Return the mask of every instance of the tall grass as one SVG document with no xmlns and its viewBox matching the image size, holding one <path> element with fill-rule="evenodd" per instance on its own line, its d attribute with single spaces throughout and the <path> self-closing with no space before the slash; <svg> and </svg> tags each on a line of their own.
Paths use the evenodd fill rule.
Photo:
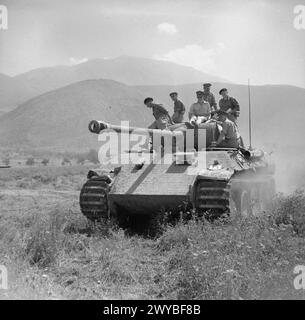
<svg viewBox="0 0 305 320">
<path fill-rule="evenodd" d="M 78 212 L 70 210 L 69 206 L 61 205 L 48 212 L 26 212 L 19 214 L 1 216 L 0 225 L 0 259 L 7 264 L 13 275 L 10 279 L 10 289 L 3 298 L 48 298 L 102 299 L 111 298 L 134 299 L 255 299 L 278 298 L 302 298 L 302 294 L 293 288 L 293 269 L 295 265 L 305 263 L 304 215 L 305 199 L 303 191 L 298 191 L 289 197 L 280 196 L 266 216 L 230 221 L 209 222 L 194 216 L 188 221 L 181 221 L 173 226 L 166 226 L 159 238 L 152 238 L 136 235 L 131 235 L 123 230 L 106 224 L 92 225 Z"/>
</svg>

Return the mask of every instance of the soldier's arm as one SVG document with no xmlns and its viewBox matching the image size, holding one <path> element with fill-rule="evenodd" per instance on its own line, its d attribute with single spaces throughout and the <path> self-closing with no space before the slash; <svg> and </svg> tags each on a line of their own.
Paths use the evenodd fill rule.
<svg viewBox="0 0 305 320">
<path fill-rule="evenodd" d="M 185 113 L 185 107 L 183 103 L 181 101 L 180 104 L 180 113 L 183 114 Z"/>
<path fill-rule="evenodd" d="M 193 116 L 194 114 L 193 108 L 194 108 L 192 104 L 189 110 L 189 119 L 190 121 Z"/>
<path fill-rule="evenodd" d="M 227 134 L 228 128 L 226 123 L 222 123 L 222 129 L 216 142 L 216 145 L 220 144 L 225 138 Z"/>
<path fill-rule="evenodd" d="M 220 144 L 225 138 L 225 134 L 224 131 L 221 131 L 218 138 L 216 142 L 216 145 Z"/>
<path fill-rule="evenodd" d="M 233 111 L 240 111 L 240 107 L 239 104 L 235 98 L 231 98 L 232 108 Z"/>
<path fill-rule="evenodd" d="M 211 107 L 215 109 L 213 110 L 217 110 L 217 105 L 216 100 L 214 95 L 212 95 L 212 100 Z"/>
<path fill-rule="evenodd" d="M 211 112 L 211 107 L 209 103 L 207 103 L 208 105 L 208 113 L 210 116 Z"/>
<path fill-rule="evenodd" d="M 222 99 L 220 99 L 218 103 L 219 109 L 223 109 L 222 108 L 223 103 L 222 105 Z"/>
</svg>

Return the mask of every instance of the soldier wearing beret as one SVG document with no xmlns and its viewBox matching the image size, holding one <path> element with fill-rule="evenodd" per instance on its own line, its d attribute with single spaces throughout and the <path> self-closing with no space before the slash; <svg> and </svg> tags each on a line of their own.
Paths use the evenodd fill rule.
<svg viewBox="0 0 305 320">
<path fill-rule="evenodd" d="M 214 94 L 210 92 L 211 84 L 212 83 L 204 83 L 203 86 L 203 96 L 205 101 L 209 102 L 211 109 L 211 111 L 216 111 L 217 109 L 217 105 L 216 100 Z"/>
<path fill-rule="evenodd" d="M 236 99 L 228 95 L 228 89 L 224 88 L 220 90 L 219 93 L 222 97 L 219 101 L 219 106 L 220 110 L 226 111 L 228 114 L 228 118 L 232 121 L 236 123 L 240 113 L 240 108 L 239 104 Z"/>
<path fill-rule="evenodd" d="M 151 129 L 160 129 L 162 130 L 168 128 L 168 126 L 172 125 L 172 122 L 167 110 L 160 104 L 153 103 L 153 98 L 149 97 L 144 100 L 144 104 L 149 108 L 151 108 L 153 112 L 153 116 L 155 117 L 155 121 L 148 127 Z"/>
<path fill-rule="evenodd" d="M 178 93 L 176 92 L 171 92 L 170 95 L 171 98 L 174 102 L 174 113 L 172 117 L 172 121 L 175 123 L 182 123 L 185 111 L 185 107 L 183 103 L 178 99 Z"/>
</svg>

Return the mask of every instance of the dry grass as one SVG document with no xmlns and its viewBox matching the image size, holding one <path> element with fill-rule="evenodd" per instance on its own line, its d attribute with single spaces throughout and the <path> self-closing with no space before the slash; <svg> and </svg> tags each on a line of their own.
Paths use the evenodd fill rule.
<svg viewBox="0 0 305 320">
<path fill-rule="evenodd" d="M 76 166 L 58 166 L 36 167 L 14 168 L 0 170 L 0 187 L 5 188 L 38 189 L 45 186 L 56 189 L 76 190 L 80 190 L 82 184 L 88 172 L 88 167 L 78 165 Z"/>
<path fill-rule="evenodd" d="M 227 221 L 211 223 L 195 217 L 186 222 L 179 222 L 175 225 L 163 227 L 161 235 L 155 239 L 129 233 L 110 224 L 91 225 L 79 212 L 77 199 L 74 195 L 60 194 L 52 195 L 42 192 L 32 196 L 0 194 L 1 209 L 0 218 L 0 262 L 8 267 L 9 275 L 9 290 L 0 291 L 0 298 L 20 299 L 175 299 L 262 299 L 303 298 L 303 293 L 293 288 L 293 269 L 296 264 L 305 264 L 305 241 L 304 237 L 305 209 L 305 196 L 303 191 L 299 191 L 289 196 L 280 195 L 273 207 L 265 217 L 244 219 L 235 222 Z"/>
</svg>

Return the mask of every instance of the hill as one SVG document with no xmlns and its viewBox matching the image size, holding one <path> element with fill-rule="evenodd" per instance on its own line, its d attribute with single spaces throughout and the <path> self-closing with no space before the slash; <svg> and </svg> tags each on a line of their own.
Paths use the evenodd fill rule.
<svg viewBox="0 0 305 320">
<path fill-rule="evenodd" d="M 130 86 L 110 80 L 87 80 L 70 85 L 60 89 L 49 92 L 26 102 L 16 109 L 0 117 L 0 146 L 10 146 L 73 150 L 88 150 L 89 146 L 98 146 L 97 138 L 88 132 L 87 126 L 89 121 L 93 119 L 98 119 L 118 124 L 122 120 L 129 120 L 131 125 L 145 127 L 154 120 L 151 113 L 143 104 L 143 99 L 147 96 L 153 96 L 156 102 L 160 102 L 172 112 L 172 105 L 168 93 L 173 90 L 178 90 L 181 99 L 188 108 L 195 99 L 195 92 L 202 84 L 167 86 Z M 264 146 L 269 149 L 279 149 L 286 150 L 295 146 L 304 151 L 305 142 L 300 139 L 304 134 L 303 124 L 305 105 L 305 89 L 288 86 L 252 86 L 253 144 L 257 146 Z M 239 120 L 240 131 L 248 144 L 248 104 L 247 87 L 242 85 L 229 85 L 230 93 L 239 100 L 241 107 L 241 116 Z M 220 83 L 214 83 L 213 90 L 216 94 L 220 88 L 227 85 Z"/>
<path fill-rule="evenodd" d="M 134 125 L 149 121 L 149 112 L 143 107 L 140 112 L 139 107 L 142 103 L 141 95 L 137 88 L 132 87 L 110 80 L 87 80 L 44 94 L 25 103 L 14 110 L 3 115 L 0 119 L 0 133 L 1 131 L 0 144 L 3 146 L 12 146 L 55 149 L 60 150 L 86 150 L 92 145 L 96 146 L 97 142 L 97 137 L 88 133 L 88 125 L 89 121 L 95 118 L 105 119 L 110 122 L 118 122 L 119 119 L 131 119 Z"/>
<path fill-rule="evenodd" d="M 0 76 L 0 111 L 8 111 L 13 109 L 19 104 L 31 98 L 67 85 L 85 80 L 96 79 L 110 79 L 131 85 L 149 85 L 178 84 L 208 81 L 220 81 L 223 79 L 210 75 L 206 74 L 192 68 L 183 66 L 168 62 L 134 57 L 123 56 L 113 59 L 100 59 L 90 60 L 87 62 L 72 66 L 61 66 L 36 69 L 14 77 Z"/>
<path fill-rule="evenodd" d="M 13 109 L 20 104 L 26 101 L 30 97 L 34 96 L 36 93 L 27 83 L 20 79 L 16 79 L 0 73 L 0 117 L 3 112 L 7 112 Z"/>
</svg>

